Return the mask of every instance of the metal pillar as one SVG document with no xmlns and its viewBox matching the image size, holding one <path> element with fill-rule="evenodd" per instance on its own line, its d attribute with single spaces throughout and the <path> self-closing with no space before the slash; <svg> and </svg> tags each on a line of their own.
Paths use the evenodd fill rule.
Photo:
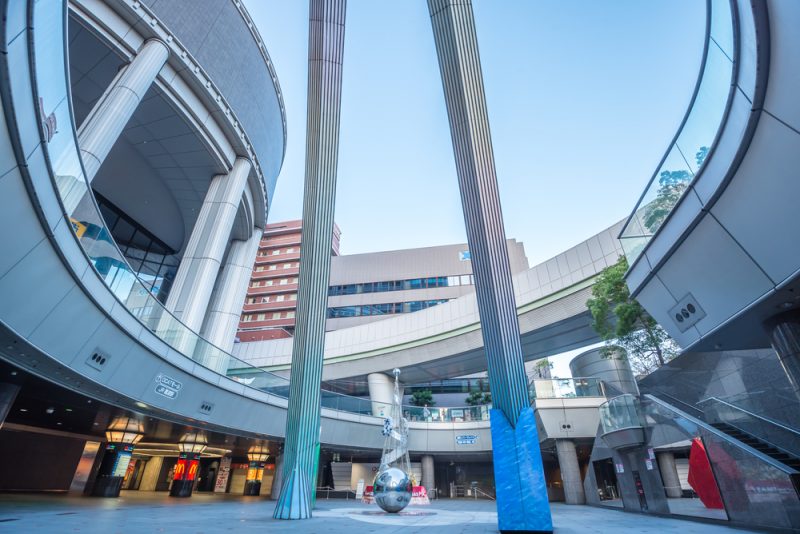
<svg viewBox="0 0 800 534">
<path fill-rule="evenodd" d="M 237 240 L 232 241 L 228 254 L 212 295 L 201 334 L 203 338 L 224 351 L 230 352 L 233 347 L 235 337 L 259 245 L 264 231 L 256 227 L 247 241 Z M 197 360 L 204 365 L 223 374 L 228 370 L 228 355 L 218 350 L 212 350 L 205 354 L 201 354 Z"/>
<path fill-rule="evenodd" d="M 217 175 L 212 180 L 180 264 L 165 306 L 192 331 L 197 332 L 201 330 L 209 302 L 230 237 L 233 225 L 251 167 L 250 161 L 241 157 L 236 159 L 232 169 L 227 175 Z M 188 338 L 186 347 L 178 340 L 178 349 L 187 354 L 191 353 L 194 347 L 190 346 Z"/>
<path fill-rule="evenodd" d="M 128 65 L 118 73 L 111 85 L 95 106 L 79 129 L 78 142 L 83 161 L 87 180 L 91 182 L 138 106 L 145 94 L 168 59 L 169 50 L 166 44 L 157 39 L 148 39 Z"/>
<path fill-rule="evenodd" d="M 309 68 L 307 134 L 302 239 L 295 336 L 293 346 L 284 458 L 284 480 L 273 517 L 280 519 L 303 519 L 311 517 L 318 462 L 320 429 L 320 388 L 323 362 L 325 326 L 330 268 L 337 168 L 346 0 L 310 0 L 309 17 Z"/>
<path fill-rule="evenodd" d="M 472 264 L 476 280 L 476 292 L 494 407 L 491 417 L 499 527 L 502 532 L 521 531 L 552 532 L 552 524 L 535 421 L 529 401 L 511 273 L 506 245 L 472 6 L 470 0 L 428 0 L 446 102 Z"/>
<path fill-rule="evenodd" d="M 555 439 L 557 455 L 565 497 L 566 504 L 585 504 L 586 500 L 576 449 L 574 441 L 567 439 Z"/>
<path fill-rule="evenodd" d="M 14 403 L 21 388 L 20 385 L 8 383 L 0 383 L 0 429 L 2 429 L 3 424 Z"/>
</svg>

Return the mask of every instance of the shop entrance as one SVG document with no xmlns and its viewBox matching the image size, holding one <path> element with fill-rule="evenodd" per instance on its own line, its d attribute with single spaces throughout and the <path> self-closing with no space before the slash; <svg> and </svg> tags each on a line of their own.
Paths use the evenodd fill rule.
<svg viewBox="0 0 800 534">
<path fill-rule="evenodd" d="M 618 500 L 620 497 L 614 463 L 612 459 L 608 459 L 600 460 L 592 462 L 593 467 L 597 484 L 598 495 L 601 501 L 607 501 Z"/>
</svg>

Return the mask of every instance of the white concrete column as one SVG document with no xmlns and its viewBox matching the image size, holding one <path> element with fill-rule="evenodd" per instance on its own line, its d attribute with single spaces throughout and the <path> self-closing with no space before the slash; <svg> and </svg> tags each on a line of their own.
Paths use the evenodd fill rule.
<svg viewBox="0 0 800 534">
<path fill-rule="evenodd" d="M 392 378 L 382 373 L 372 373 L 367 376 L 370 400 L 372 401 L 372 410 L 373 416 L 381 417 L 388 416 L 393 402 L 394 387 L 394 383 Z"/>
<path fill-rule="evenodd" d="M 226 175 L 217 175 L 212 180 L 180 264 L 165 307 L 192 331 L 199 332 L 203 324 L 210 299 L 230 237 L 233 225 L 251 167 L 250 161 L 244 158 L 237 158 L 231 171 Z M 192 348 L 187 346 L 185 350 L 188 355 Z"/>
<path fill-rule="evenodd" d="M 666 495 L 669 498 L 678 498 L 682 497 L 682 490 L 675 460 L 674 453 L 666 451 L 656 453 L 660 472 Z"/>
<path fill-rule="evenodd" d="M 432 497 L 432 492 L 436 487 L 435 483 L 434 460 L 433 456 L 429 455 L 424 455 L 421 459 L 421 466 L 422 476 L 421 485 L 426 488 L 428 495 Z"/>
<path fill-rule="evenodd" d="M 150 39 L 145 42 L 129 64 L 118 73 L 111 84 L 79 129 L 78 142 L 86 173 L 87 180 L 91 182 L 105 159 L 168 58 L 169 50 L 165 43 L 157 39 Z"/>
<path fill-rule="evenodd" d="M 211 298 L 201 335 L 206 341 L 228 353 L 232 349 L 256 256 L 263 233 L 262 229 L 256 227 L 248 241 L 232 240 L 225 264 L 221 271 Z M 227 355 L 215 350 L 197 358 L 204 365 L 223 374 L 227 371 L 228 363 Z"/>
<path fill-rule="evenodd" d="M 566 504 L 586 504 L 585 495 L 575 445 L 573 441 L 568 439 L 556 439 L 556 449 L 564 491 Z"/>
<path fill-rule="evenodd" d="M 277 455 L 275 462 L 275 471 L 273 479 L 272 484 L 270 495 L 270 500 L 277 500 L 278 498 L 283 481 L 283 476 L 284 456 L 282 453 Z"/>
</svg>

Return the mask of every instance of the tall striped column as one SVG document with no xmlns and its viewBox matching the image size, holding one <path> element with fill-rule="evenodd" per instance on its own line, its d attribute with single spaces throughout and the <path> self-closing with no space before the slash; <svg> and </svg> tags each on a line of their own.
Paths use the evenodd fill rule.
<svg viewBox="0 0 800 534">
<path fill-rule="evenodd" d="M 320 390 L 323 362 L 325 326 L 334 216 L 341 100 L 343 48 L 344 44 L 346 0 L 310 0 L 309 31 L 309 63 L 306 162 L 301 253 L 295 334 L 293 347 L 282 486 L 274 514 L 277 519 L 303 519 L 311 517 L 319 453 L 320 419 Z"/>
<path fill-rule="evenodd" d="M 540 450 L 533 411 L 530 404 L 501 208 L 472 6 L 470 0 L 428 0 L 447 109 L 473 271 L 475 276 L 476 293 L 494 408 L 491 414 L 493 453 L 499 524 L 501 532 L 551 532 L 552 528 Z"/>
</svg>

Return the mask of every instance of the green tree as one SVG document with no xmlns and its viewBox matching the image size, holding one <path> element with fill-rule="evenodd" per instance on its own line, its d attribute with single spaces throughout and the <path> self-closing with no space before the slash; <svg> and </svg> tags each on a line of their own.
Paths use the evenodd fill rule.
<svg viewBox="0 0 800 534">
<path fill-rule="evenodd" d="M 467 405 L 472 406 L 486 405 L 492 403 L 491 393 L 487 392 L 485 393 L 477 390 L 471 392 L 465 400 Z"/>
<path fill-rule="evenodd" d="M 678 347 L 665 331 L 630 294 L 624 279 L 628 266 L 626 258 L 622 255 L 617 263 L 605 269 L 600 275 L 592 288 L 592 297 L 586 304 L 592 316 L 592 327 L 607 344 L 604 351 L 605 357 L 611 357 L 615 352 L 612 345 L 623 347 L 635 373 L 646 374 L 663 365 L 677 355 Z"/>
<path fill-rule="evenodd" d="M 434 406 L 435 404 L 431 390 L 427 389 L 422 390 L 417 390 L 412 393 L 410 401 L 412 405 L 417 406 Z"/>
</svg>

